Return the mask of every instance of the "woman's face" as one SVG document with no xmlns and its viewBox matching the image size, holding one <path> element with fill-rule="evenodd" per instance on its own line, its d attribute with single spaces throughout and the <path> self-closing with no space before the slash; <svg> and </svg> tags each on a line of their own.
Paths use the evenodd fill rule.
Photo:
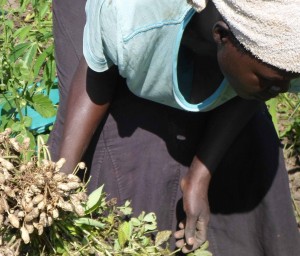
<svg viewBox="0 0 300 256">
<path fill-rule="evenodd" d="M 223 47 L 218 48 L 218 60 L 221 71 L 239 96 L 245 99 L 252 99 L 266 101 L 276 96 L 280 93 L 286 92 L 289 88 L 291 80 L 299 76 L 299 74 L 295 74 L 274 69 L 258 60 L 249 54 L 238 48 L 229 40 Z"/>
</svg>

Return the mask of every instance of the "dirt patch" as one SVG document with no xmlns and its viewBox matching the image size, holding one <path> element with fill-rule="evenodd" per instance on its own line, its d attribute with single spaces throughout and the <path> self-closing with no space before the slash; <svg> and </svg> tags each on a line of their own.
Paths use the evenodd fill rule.
<svg viewBox="0 0 300 256">
<path fill-rule="evenodd" d="M 290 188 L 292 197 L 295 214 L 298 225 L 298 227 L 300 232 L 300 161 L 299 157 L 300 155 L 297 149 L 295 148 L 291 149 L 286 149 L 284 150 L 286 163 L 286 167 L 288 171 L 290 184 Z M 286 142 L 287 144 L 285 145 L 290 145 Z"/>
<path fill-rule="evenodd" d="M 299 232 L 300 230 L 300 170 L 299 167 L 297 171 L 293 170 L 294 171 L 289 171 L 289 175 L 291 194 L 292 194 L 293 204 L 295 212 L 296 219 L 298 224 Z"/>
</svg>

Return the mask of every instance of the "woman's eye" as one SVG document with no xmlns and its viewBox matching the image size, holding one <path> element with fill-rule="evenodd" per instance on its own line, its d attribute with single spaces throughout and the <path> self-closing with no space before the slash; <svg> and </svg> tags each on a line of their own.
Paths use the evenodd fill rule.
<svg viewBox="0 0 300 256">
<path fill-rule="evenodd" d="M 266 88 L 264 89 L 268 88 L 268 89 L 272 87 L 273 85 L 274 87 L 274 81 L 271 80 L 263 77 L 260 77 L 260 82 L 263 88 Z"/>
</svg>

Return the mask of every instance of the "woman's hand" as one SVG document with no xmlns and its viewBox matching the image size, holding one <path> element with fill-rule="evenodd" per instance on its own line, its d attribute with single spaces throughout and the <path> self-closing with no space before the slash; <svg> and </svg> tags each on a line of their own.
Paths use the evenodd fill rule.
<svg viewBox="0 0 300 256">
<path fill-rule="evenodd" d="M 186 214 L 186 219 L 179 224 L 180 231 L 175 232 L 174 237 L 179 240 L 176 243 L 176 247 L 181 248 L 182 246 L 182 252 L 187 253 L 195 250 L 201 246 L 207 239 L 207 228 L 209 220 L 210 214 L 208 199 L 208 189 L 211 177 L 211 175 L 209 171 L 203 163 L 195 156 L 190 168 L 186 176 L 182 179 L 181 183 L 181 187 L 183 194 L 183 204 L 184 210 Z"/>
</svg>

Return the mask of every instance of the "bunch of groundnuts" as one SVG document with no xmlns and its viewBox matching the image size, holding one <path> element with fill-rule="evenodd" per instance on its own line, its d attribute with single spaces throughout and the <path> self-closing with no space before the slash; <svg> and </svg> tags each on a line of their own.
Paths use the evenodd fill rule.
<svg viewBox="0 0 300 256">
<path fill-rule="evenodd" d="M 66 160 L 62 159 L 55 163 L 46 159 L 39 161 L 37 157 L 31 157 L 27 162 L 23 156 L 29 151 L 30 139 L 24 138 L 21 143 L 15 138 L 11 138 L 11 130 L 7 128 L 4 132 L 0 133 L 0 231 L 0 246 L 3 246 L 3 239 L 2 235 L 12 232 L 20 236 L 24 243 L 28 245 L 32 233 L 36 233 L 42 235 L 46 227 L 50 226 L 65 212 L 72 212 L 79 216 L 84 216 L 83 202 L 87 201 L 87 196 L 85 192 L 85 186 L 75 174 L 67 175 L 59 171 Z M 79 168 L 85 168 L 83 162 Z"/>
</svg>

